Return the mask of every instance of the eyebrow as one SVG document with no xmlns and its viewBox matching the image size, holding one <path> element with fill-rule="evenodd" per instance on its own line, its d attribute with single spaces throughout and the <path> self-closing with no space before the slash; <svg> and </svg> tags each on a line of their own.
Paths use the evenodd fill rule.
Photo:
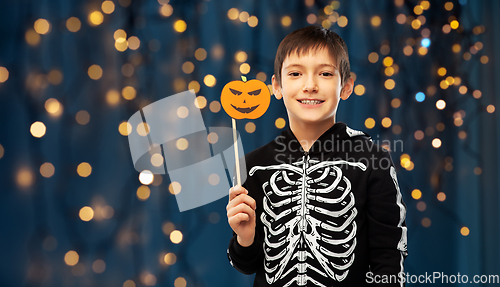
<svg viewBox="0 0 500 287">
<path fill-rule="evenodd" d="M 304 66 L 299 64 L 291 64 L 287 66 L 283 69 L 288 69 L 293 67 L 304 68 Z M 334 65 L 332 64 L 328 64 L 324 63 L 326 64 L 320 64 L 319 67 L 331 67 L 335 69 L 336 69 L 338 68 Z"/>
</svg>

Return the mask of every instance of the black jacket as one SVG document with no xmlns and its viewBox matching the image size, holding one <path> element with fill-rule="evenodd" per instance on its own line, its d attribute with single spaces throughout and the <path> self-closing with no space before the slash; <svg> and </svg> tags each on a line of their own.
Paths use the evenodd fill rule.
<svg viewBox="0 0 500 287">
<path fill-rule="evenodd" d="M 373 143 L 366 133 L 353 130 L 342 123 L 337 123 L 322 135 L 313 145 L 308 152 L 304 152 L 300 144 L 290 129 L 285 130 L 276 139 L 246 155 L 247 179 L 243 185 L 257 202 L 256 236 L 253 244 L 247 248 L 239 245 L 234 234 L 227 251 L 230 262 L 236 269 L 245 274 L 257 273 L 253 286 L 364 286 L 368 283 L 382 281 L 386 275 L 383 286 L 389 286 L 387 279 L 401 287 L 399 278 L 407 252 L 405 215 L 406 211 L 399 188 L 393 163 L 388 151 Z"/>
</svg>

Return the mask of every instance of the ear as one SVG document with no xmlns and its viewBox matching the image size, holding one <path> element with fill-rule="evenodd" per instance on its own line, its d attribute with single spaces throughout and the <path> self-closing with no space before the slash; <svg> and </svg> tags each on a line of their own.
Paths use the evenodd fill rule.
<svg viewBox="0 0 500 287">
<path fill-rule="evenodd" d="M 342 100 L 347 100 L 352 93 L 353 92 L 354 82 L 352 78 L 349 78 L 344 84 L 344 85 L 342 88 L 340 96 Z"/>
<path fill-rule="evenodd" d="M 282 96 L 280 84 L 277 81 L 275 75 L 272 76 L 272 81 L 273 93 L 278 101 L 279 100 L 283 97 Z"/>
</svg>

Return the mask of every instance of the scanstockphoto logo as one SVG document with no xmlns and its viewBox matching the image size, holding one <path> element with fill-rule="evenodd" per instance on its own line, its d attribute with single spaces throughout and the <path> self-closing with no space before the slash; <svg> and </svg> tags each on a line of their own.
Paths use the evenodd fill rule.
<svg viewBox="0 0 500 287">
<path fill-rule="evenodd" d="M 128 122 L 132 127 L 132 131 L 128 137 L 134 168 L 139 172 L 153 174 L 168 174 L 170 178 L 178 206 L 181 212 L 205 205 L 226 196 L 230 187 L 230 182 L 234 175 L 235 165 L 233 130 L 227 127 L 206 127 L 203 120 L 200 110 L 197 106 L 194 90 L 188 90 L 159 100 L 143 108 L 130 117 Z M 242 182 L 246 180 L 246 168 L 244 156 L 239 159 Z M 238 155 L 244 155 L 241 140 L 238 133 L 237 139 Z"/>
</svg>

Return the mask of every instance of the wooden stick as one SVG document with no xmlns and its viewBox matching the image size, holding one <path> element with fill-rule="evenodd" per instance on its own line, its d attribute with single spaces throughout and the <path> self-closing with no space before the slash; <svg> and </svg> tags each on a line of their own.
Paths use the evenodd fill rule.
<svg viewBox="0 0 500 287">
<path fill-rule="evenodd" d="M 234 147 L 235 155 L 236 171 L 237 185 L 241 185 L 240 167 L 238 151 L 237 136 L 236 126 L 236 122 L 234 118 L 232 118 L 232 127 L 233 131 Z"/>
</svg>

